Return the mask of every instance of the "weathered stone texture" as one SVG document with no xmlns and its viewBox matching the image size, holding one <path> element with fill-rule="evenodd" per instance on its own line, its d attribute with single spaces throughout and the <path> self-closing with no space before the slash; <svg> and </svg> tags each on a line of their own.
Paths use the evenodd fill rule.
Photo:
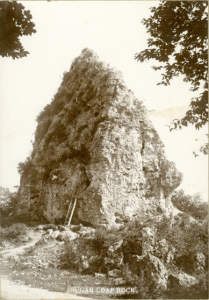
<svg viewBox="0 0 209 300">
<path fill-rule="evenodd" d="M 84 49 L 81 54 L 72 64 L 70 71 L 65 74 L 61 85 L 51 104 L 47 106 L 37 119 L 38 123 L 32 156 L 32 166 L 27 174 L 22 175 L 20 188 L 22 201 L 29 206 L 23 205 L 25 210 L 30 209 L 32 214 L 42 215 L 51 222 L 59 220 L 63 221 L 70 201 L 75 198 L 77 199 L 74 221 L 90 223 L 97 226 L 104 224 L 116 226 L 118 222 L 123 222 L 116 216 L 131 217 L 138 215 L 142 218 L 149 215 L 165 214 L 169 215 L 172 211 L 172 204 L 170 200 L 171 192 L 180 184 L 181 174 L 176 170 L 175 165 L 166 159 L 163 145 L 156 131 L 148 118 L 145 107 L 126 86 L 121 74 L 104 63 L 100 61 L 95 53 L 88 49 Z M 30 182 L 33 193 L 27 186 Z"/>
</svg>

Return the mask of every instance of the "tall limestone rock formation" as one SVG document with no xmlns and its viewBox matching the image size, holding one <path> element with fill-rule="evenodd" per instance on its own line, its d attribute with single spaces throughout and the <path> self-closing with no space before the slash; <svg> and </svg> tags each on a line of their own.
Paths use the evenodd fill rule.
<svg viewBox="0 0 209 300">
<path fill-rule="evenodd" d="M 176 169 L 174 163 L 168 161 L 165 156 L 164 147 L 156 131 L 148 118 L 145 107 L 126 86 L 121 73 L 111 68 L 105 63 L 100 61 L 97 55 L 92 50 L 84 49 L 79 57 L 75 59 L 71 66 L 70 71 L 64 74 L 62 83 L 52 102 L 44 108 L 37 118 L 38 125 L 36 130 L 33 150 L 30 158 L 24 163 L 20 163 L 21 182 L 19 191 L 21 200 L 18 207 L 17 213 L 46 218 L 50 222 L 63 223 L 71 200 L 77 199 L 73 221 L 96 226 L 103 224 L 110 226 L 115 226 L 123 220 L 137 215 L 142 218 L 148 215 L 168 214 L 172 213 L 171 192 L 180 184 L 181 175 Z"/>
</svg>

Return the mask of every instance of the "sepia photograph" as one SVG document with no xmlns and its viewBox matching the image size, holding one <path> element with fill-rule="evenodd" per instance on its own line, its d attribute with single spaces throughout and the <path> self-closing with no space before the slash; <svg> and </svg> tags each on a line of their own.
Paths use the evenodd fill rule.
<svg viewBox="0 0 209 300">
<path fill-rule="evenodd" d="M 1 255 L 0 282 L 0 298 L 7 300 L 89 299 L 98 300 L 125 299 L 208 299 L 208 97 L 208 1 L 139 1 L 77 1 L 0 1 L 0 221 L 0 251 Z"/>
</svg>

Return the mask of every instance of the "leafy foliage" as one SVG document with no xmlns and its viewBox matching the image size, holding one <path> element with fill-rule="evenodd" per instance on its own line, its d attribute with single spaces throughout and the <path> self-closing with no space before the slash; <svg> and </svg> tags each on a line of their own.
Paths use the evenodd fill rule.
<svg viewBox="0 0 209 300">
<path fill-rule="evenodd" d="M 117 229 L 113 228 L 108 230 L 109 229 L 103 228 L 98 228 L 95 230 L 95 234 L 93 240 L 93 245 L 95 248 L 96 249 L 105 250 L 115 242 L 116 242 L 122 239 L 122 237 L 120 233 Z"/>
<path fill-rule="evenodd" d="M 18 165 L 18 172 L 21 176 L 23 173 L 26 175 L 28 174 L 32 166 L 32 163 L 30 157 L 28 157 L 25 162 L 20 162 Z"/>
<path fill-rule="evenodd" d="M 168 299 L 208 299 L 208 273 L 201 275 L 200 279 L 199 277 L 198 279 L 198 283 L 188 288 L 182 286 L 178 286 L 178 288 L 174 287 L 172 287 L 165 292 L 164 294 L 167 300 Z"/>
<path fill-rule="evenodd" d="M 141 274 L 142 275 L 137 275 L 130 271 L 130 270 L 127 263 L 123 269 L 123 277 L 125 281 L 127 286 L 132 286 L 136 288 L 137 286 L 137 293 L 132 295 L 128 294 L 123 294 L 123 299 L 156 299 L 156 298 L 161 296 L 161 290 L 158 288 L 146 278 Z M 121 299 L 121 295 L 115 298 Z"/>
<path fill-rule="evenodd" d="M 1 220 L 1 226 L 3 226 L 3 227 L 10 223 L 8 216 L 14 210 L 15 206 L 18 201 L 18 192 L 12 192 L 7 188 L 0 187 L 0 202 Z"/>
<path fill-rule="evenodd" d="M 66 250 L 64 257 L 62 257 L 62 262 L 67 264 L 72 269 L 77 270 L 78 266 L 78 262 L 80 258 L 80 256 L 78 252 L 74 249 L 76 247 L 71 243 L 67 243 L 66 245 L 65 252 Z"/>
<path fill-rule="evenodd" d="M 207 262 L 208 254 L 208 225 L 205 219 L 203 223 L 195 222 L 191 222 L 190 215 L 182 214 L 176 217 L 172 227 L 169 220 L 165 217 L 158 221 L 154 218 L 143 219 L 126 222 L 120 229 L 115 229 L 97 228 L 93 237 L 78 238 L 73 241 L 75 243 L 67 242 L 66 255 L 67 262 L 68 267 L 78 270 L 82 260 L 83 255 L 87 255 L 86 257 L 89 264 L 89 268 L 94 272 L 99 272 L 108 273 L 104 263 L 108 255 L 108 248 L 118 242 L 122 240 L 123 242 L 119 251 L 114 258 L 122 251 L 123 263 L 115 269 L 120 269 L 121 275 L 125 281 L 124 285 L 137 287 L 139 293 L 127 298 L 146 299 L 154 299 L 166 295 L 166 299 L 174 299 L 173 295 L 178 295 L 180 299 L 187 299 L 189 294 L 189 299 L 199 298 L 193 295 L 201 295 L 204 299 L 207 291 L 207 264 L 202 274 L 196 274 L 194 268 L 194 258 L 197 253 L 203 253 Z M 142 231 L 146 227 L 151 227 L 154 233 L 153 255 L 159 258 L 162 263 L 172 272 L 173 269 L 181 270 L 186 273 L 196 277 L 199 283 L 189 288 L 172 286 L 164 293 L 160 286 L 156 285 L 155 280 L 152 281 L 149 277 L 149 271 L 145 268 L 145 273 L 140 271 L 144 268 L 142 264 L 133 263 L 133 256 L 137 255 L 141 257 L 142 253 L 143 240 Z M 170 250 L 173 252 L 173 259 L 168 261 L 163 259 Z M 166 240 L 167 248 L 159 248 L 159 244 L 163 239 Z M 123 295 L 125 300 L 127 295 Z"/>
<path fill-rule="evenodd" d="M 174 77 L 183 74 L 185 82 L 190 82 L 192 92 L 200 89 L 202 82 L 204 90 L 198 98 L 193 98 L 190 105 L 191 109 L 187 111 L 186 116 L 180 120 L 173 120 L 173 126 L 171 129 L 181 128 L 181 126 L 187 126 L 189 123 L 194 124 L 197 130 L 208 122 L 208 15 L 207 11 L 208 1 L 163 1 L 156 7 L 151 7 L 151 16 L 147 19 L 143 19 L 142 23 L 146 26 L 148 32 L 151 37 L 148 40 L 148 49 L 134 55 L 136 60 L 142 62 L 146 60 L 155 59 L 162 65 L 153 67 L 154 70 L 164 70 L 160 84 L 167 86 Z"/>
<path fill-rule="evenodd" d="M 160 162 L 162 172 L 161 177 L 161 183 L 166 193 L 169 193 L 179 186 L 182 181 L 183 175 L 183 174 L 176 169 L 176 166 L 174 162 L 166 161 L 168 160 L 164 160 Z"/>
<path fill-rule="evenodd" d="M 200 194 L 196 194 L 192 196 L 190 195 L 186 195 L 182 189 L 181 190 L 175 191 L 172 196 L 171 200 L 174 205 L 175 206 L 180 210 L 186 213 L 191 215 L 193 217 L 198 220 L 202 220 L 208 217 L 208 203 L 202 201 L 201 196 Z"/>
<path fill-rule="evenodd" d="M 208 143 L 206 143 L 200 148 L 200 152 L 201 152 L 206 155 L 208 155 L 209 151 L 209 147 Z"/>
<path fill-rule="evenodd" d="M 181 259 L 188 256 L 192 257 L 196 252 L 202 252 L 207 257 L 208 243 L 208 230 L 206 222 L 202 224 L 197 222 L 191 222 L 188 215 L 183 215 L 174 225 L 171 229 L 168 228 L 167 231 L 166 237 L 170 244 L 174 246 L 176 250 L 175 256 L 177 261 L 181 261 Z M 184 259 L 182 260 L 184 263 Z"/>
<path fill-rule="evenodd" d="M 97 119 L 91 128 L 80 126 L 76 131 L 74 126 L 80 114 L 89 110 L 92 104 L 88 102 L 94 102 L 96 97 L 100 98 L 103 97 L 102 84 L 108 86 L 114 86 L 115 83 L 109 81 L 113 70 L 103 69 L 103 65 L 99 62 L 95 60 L 95 55 L 90 51 L 84 54 L 87 58 L 82 65 L 77 57 L 71 65 L 70 71 L 63 74 L 63 81 L 60 87 L 50 103 L 43 109 L 37 117 L 37 125 L 34 146 L 31 156 L 27 159 L 25 163 L 19 163 L 18 170 L 22 175 L 27 170 L 31 172 L 34 168 L 38 172 L 40 176 L 44 181 L 48 179 L 53 167 L 68 159 L 71 160 L 74 156 L 84 164 L 89 160 L 90 156 L 85 147 L 88 139 L 90 141 L 96 130 L 98 123 L 105 120 L 106 116 Z M 81 135 L 81 131 L 86 128 L 86 132 L 82 135 L 83 137 L 82 142 L 78 145 L 69 142 L 69 136 L 71 139 L 74 134 L 74 141 Z M 101 84 L 98 89 L 95 87 L 94 78 L 98 75 L 100 69 L 102 78 L 106 78 L 107 83 L 99 77 Z M 108 95 L 108 101 L 111 101 L 111 95 Z M 30 162 L 34 162 L 34 165 L 30 168 Z"/>
<path fill-rule="evenodd" d="M 1 238 L 4 239 L 8 239 L 8 240 L 12 239 L 16 239 L 21 235 L 25 235 L 27 231 L 27 226 L 25 224 L 21 223 L 17 223 L 5 228 L 0 227 L 1 234 Z"/>
<path fill-rule="evenodd" d="M 9 189 L 7 188 L 0 187 L 0 206 L 1 210 L 5 210 L 8 206 L 10 202 L 12 193 L 11 193 Z"/>
<path fill-rule="evenodd" d="M 0 41 L 1 39 L 0 48 L 0 54 L 2 57 L 9 56 L 13 58 L 13 59 L 17 58 L 21 58 L 30 53 L 24 50 L 19 38 L 24 35 L 30 35 L 36 32 L 35 28 L 34 30 L 35 24 L 31 20 L 32 16 L 29 10 L 25 10 L 25 8 L 22 4 L 15 1 L 0 1 Z"/>
</svg>

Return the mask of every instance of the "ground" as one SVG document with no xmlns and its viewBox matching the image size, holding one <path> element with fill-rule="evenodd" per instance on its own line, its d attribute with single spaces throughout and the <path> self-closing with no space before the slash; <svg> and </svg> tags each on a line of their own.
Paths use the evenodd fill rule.
<svg viewBox="0 0 209 300">
<path fill-rule="evenodd" d="M 96 295 L 69 294 L 67 291 L 71 285 L 80 287 L 89 286 L 108 286 L 112 283 L 104 277 L 88 275 L 82 275 L 69 269 L 65 262 L 65 246 L 63 241 L 58 241 L 55 239 L 48 239 L 46 243 L 44 242 L 42 237 L 45 232 L 43 231 L 37 231 L 37 226 L 33 227 L 29 227 L 26 236 L 25 236 L 27 241 L 19 242 L 9 241 L 4 242 L 1 248 L 1 299 L 84 299 L 88 299 L 92 298 L 101 299 L 108 299 L 106 295 Z"/>
<path fill-rule="evenodd" d="M 22 299 L 20 300 L 29 299 L 80 299 L 89 299 L 85 297 L 78 297 L 78 296 L 65 293 L 53 292 L 51 292 L 45 289 L 36 288 L 32 288 L 26 285 L 21 284 L 19 283 L 15 283 L 8 279 L 2 276 L 1 281 L 1 299 Z"/>
</svg>

